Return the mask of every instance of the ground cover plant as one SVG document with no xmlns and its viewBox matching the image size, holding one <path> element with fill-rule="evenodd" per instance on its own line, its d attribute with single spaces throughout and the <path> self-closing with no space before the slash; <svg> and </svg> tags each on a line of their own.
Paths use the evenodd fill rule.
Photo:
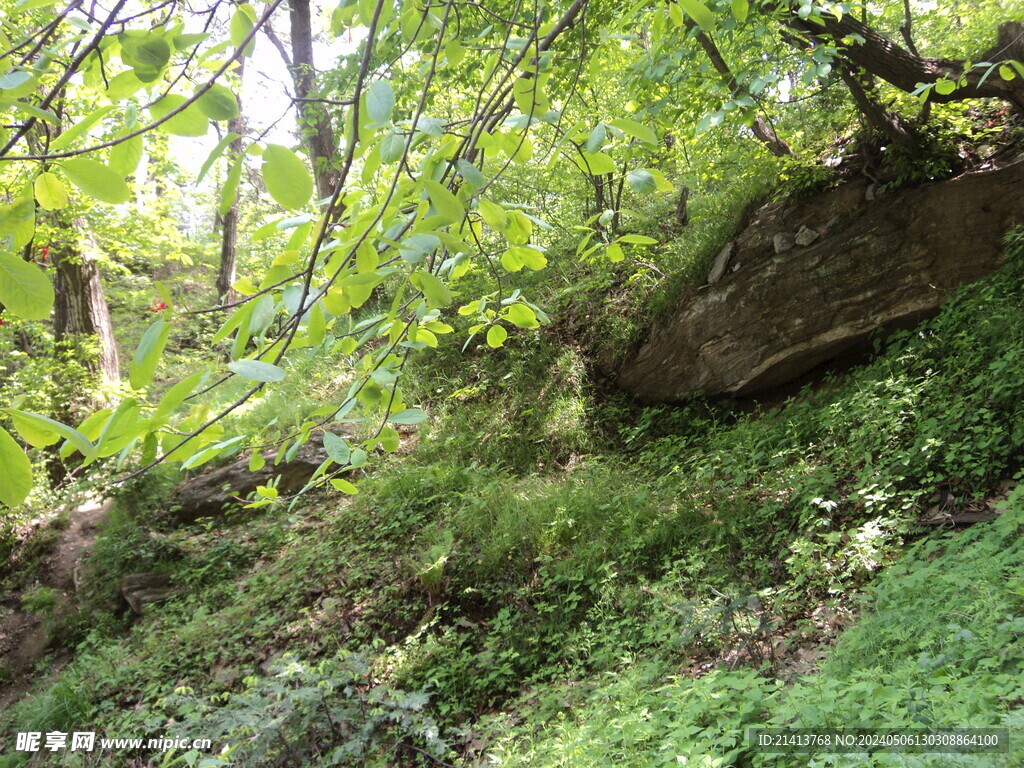
<svg viewBox="0 0 1024 768">
<path fill-rule="evenodd" d="M 1020 236 L 1012 237 L 1007 267 L 964 292 L 933 321 L 883 341 L 878 359 L 764 413 L 740 413 L 715 405 L 639 410 L 583 394 L 591 439 L 570 469 L 475 459 L 456 444 L 480 439 L 464 420 L 423 435 L 420 451 L 365 479 L 351 502 L 324 496 L 284 517 L 242 510 L 222 522 L 152 535 L 163 524 L 133 512 L 167 491 L 148 479 L 124 499 L 93 554 L 97 575 L 144 569 L 163 563 L 184 593 L 125 631 L 101 589 L 84 608 L 77 658 L 4 716 L 6 728 L 73 728 L 85 720 L 110 735 L 209 732 L 233 748 L 228 764 L 265 765 L 287 758 L 318 765 L 429 764 L 486 760 L 512 765 L 795 765 L 794 757 L 757 753 L 745 741 L 748 726 L 957 725 L 1020 727 L 1021 490 L 1005 490 L 1020 470 L 1019 404 L 1023 267 Z M 944 489 L 952 507 L 999 503 L 1000 516 L 964 531 L 927 532 L 917 521 Z M 877 765 L 1015 764 L 1020 754 L 1006 756 L 874 756 Z M 526 407 L 537 393 L 521 386 L 516 404 L 502 385 L 479 393 Z M 551 429 L 544 413 L 522 428 L 539 440 Z M 818 756 L 812 764 L 864 764 L 862 756 Z M 619 451 L 609 450 L 607 432 L 616 423 Z"/>
<path fill-rule="evenodd" d="M 640 404 L 618 388 L 616 375 L 654 329 L 709 286 L 712 263 L 764 210 L 798 213 L 817 195 L 847 194 L 853 220 L 875 199 L 1013 167 L 1024 149 L 1024 51 L 1019 1 L 862 3 L 696 0 L 654 3 L 366 0 L 130 4 L 0 0 L 0 670 L 0 766 L 583 766 L 1022 765 L 1024 430 L 1024 222 L 1015 213 L 986 236 L 1005 239 L 1005 262 L 913 328 L 875 333 L 855 364 L 817 368 L 803 387 L 739 400 L 697 396 L 678 403 Z M 1003 727 L 1013 738 L 1008 754 L 776 754 L 751 746 L 752 727 Z M 212 746 L 19 750 L 17 734 L 94 731 L 102 738 L 210 738 Z M 252 479 L 213 517 L 188 518 L 176 489 L 213 469 Z M 294 488 L 273 475 L 301 452 L 318 457 Z M 126 576 L 161 583 L 152 603 L 125 599 Z M 765 259 L 789 253 L 765 230 Z M 949 220 L 981 216 L 965 206 L 942 211 Z"/>
</svg>

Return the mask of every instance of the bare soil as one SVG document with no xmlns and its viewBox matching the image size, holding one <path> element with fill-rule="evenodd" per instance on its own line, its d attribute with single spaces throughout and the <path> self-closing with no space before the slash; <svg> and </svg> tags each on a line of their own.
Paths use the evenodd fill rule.
<svg viewBox="0 0 1024 768">
<path fill-rule="evenodd" d="M 60 638 L 51 638 L 49 623 L 43 615 L 22 608 L 22 599 L 27 589 L 0 597 L 0 672 L 4 673 L 0 685 L 0 711 L 6 709 L 31 686 L 33 668 Z M 89 501 L 72 512 L 69 526 L 61 532 L 28 589 L 40 586 L 56 590 L 58 595 L 53 615 L 58 614 L 73 601 L 77 583 L 76 572 L 94 542 L 99 523 L 109 510 L 111 502 Z M 53 664 L 58 667 L 66 662 L 67 654 L 61 648 L 54 653 Z"/>
</svg>

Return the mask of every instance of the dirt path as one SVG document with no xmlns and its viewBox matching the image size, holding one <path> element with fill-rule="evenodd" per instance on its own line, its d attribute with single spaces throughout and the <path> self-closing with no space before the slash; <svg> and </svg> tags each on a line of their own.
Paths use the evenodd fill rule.
<svg viewBox="0 0 1024 768">
<path fill-rule="evenodd" d="M 43 658 L 49 644 L 49 633 L 47 624 L 38 614 L 24 610 L 21 603 L 23 591 L 4 596 L 0 602 L 0 669 L 5 674 L 0 686 L 0 711 L 4 710 L 31 686 L 33 666 Z M 109 510 L 110 502 L 89 501 L 72 513 L 68 527 L 62 531 L 36 577 L 38 585 L 56 590 L 60 594 L 53 612 L 58 613 L 73 598 L 76 588 L 76 569 L 94 542 L 99 522 Z"/>
</svg>

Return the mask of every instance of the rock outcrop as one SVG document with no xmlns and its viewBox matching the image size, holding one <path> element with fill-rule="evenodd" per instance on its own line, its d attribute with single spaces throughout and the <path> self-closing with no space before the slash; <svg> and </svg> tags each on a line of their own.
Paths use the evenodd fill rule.
<svg viewBox="0 0 1024 768">
<path fill-rule="evenodd" d="M 175 520 L 180 523 L 194 522 L 197 518 L 221 515 L 225 506 L 249 495 L 260 485 L 266 485 L 276 476 L 281 476 L 276 486 L 281 494 L 297 491 L 302 488 L 321 464 L 328 458 L 321 439 L 318 435 L 300 447 L 290 462 L 275 464 L 276 451 L 271 450 L 264 453 L 265 465 L 255 472 L 250 471 L 248 458 L 241 459 L 231 464 L 197 476 L 181 483 L 175 490 L 172 514 Z"/>
<path fill-rule="evenodd" d="M 754 220 L 717 259 L 707 285 L 684 293 L 675 312 L 651 330 L 645 344 L 617 370 L 617 384 L 646 401 L 676 401 L 698 394 L 744 395 L 783 384 L 861 343 L 877 328 L 907 327 L 936 312 L 961 286 L 987 275 L 1001 263 L 1003 235 L 1015 225 L 1024 224 L 1024 160 L 998 170 L 979 172 L 882 195 L 867 202 L 867 185 L 851 183 L 806 202 L 772 203 L 759 210 Z"/>
</svg>

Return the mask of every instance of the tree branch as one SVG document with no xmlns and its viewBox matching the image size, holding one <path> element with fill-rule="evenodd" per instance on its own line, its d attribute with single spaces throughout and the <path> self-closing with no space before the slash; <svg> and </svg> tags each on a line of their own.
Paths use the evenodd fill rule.
<svg viewBox="0 0 1024 768">
<path fill-rule="evenodd" d="M 788 26 L 812 40 L 825 44 L 833 43 L 839 47 L 840 55 L 866 71 L 909 93 L 922 84 L 932 84 L 944 79 L 964 82 L 950 93 L 944 95 L 933 88 L 929 91 L 927 99 L 932 102 L 951 102 L 974 98 L 999 98 L 1010 102 L 1024 113 L 1024 79 L 1018 78 L 1008 81 L 994 75 L 982 81 L 985 71 L 965 71 L 965 63 L 947 59 L 923 57 L 909 52 L 849 14 L 844 14 L 840 19 L 829 13 L 821 14 L 821 25 L 797 17 L 795 6 L 791 6 L 791 14 L 787 21 Z"/>
</svg>

